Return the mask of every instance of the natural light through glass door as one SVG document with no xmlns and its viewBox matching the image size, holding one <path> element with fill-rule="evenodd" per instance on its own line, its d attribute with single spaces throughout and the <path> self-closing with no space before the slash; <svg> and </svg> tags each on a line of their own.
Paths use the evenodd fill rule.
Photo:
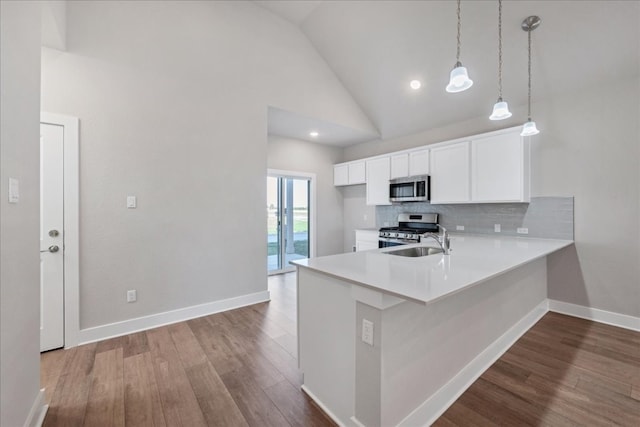
<svg viewBox="0 0 640 427">
<path fill-rule="evenodd" d="M 267 264 L 269 273 L 275 273 L 293 270 L 290 261 L 309 257 L 310 239 L 309 227 L 310 221 L 310 179 L 282 176 L 267 176 Z"/>
</svg>

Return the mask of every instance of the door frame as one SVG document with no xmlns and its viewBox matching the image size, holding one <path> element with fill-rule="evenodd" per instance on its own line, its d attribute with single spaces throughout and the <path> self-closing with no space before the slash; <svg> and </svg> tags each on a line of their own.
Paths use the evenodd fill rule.
<svg viewBox="0 0 640 427">
<path fill-rule="evenodd" d="M 316 249 L 316 174 L 314 173 L 273 169 L 269 168 L 267 171 L 267 176 L 309 180 L 309 204 L 310 202 L 309 220 L 310 224 L 309 229 L 309 237 L 310 241 L 309 248 L 309 258 L 315 257 Z M 288 269 L 285 267 L 284 269 L 268 271 L 268 275 L 280 274 L 289 271 L 293 271 L 294 267 Z"/>
<path fill-rule="evenodd" d="M 63 281 L 64 293 L 64 348 L 70 348 L 78 345 L 80 328 L 79 315 L 79 288 L 80 284 L 79 271 L 79 119 L 74 117 L 44 112 L 40 112 L 40 124 L 58 125 L 63 127 L 63 198 L 64 214 L 63 253 L 64 277 Z"/>
</svg>

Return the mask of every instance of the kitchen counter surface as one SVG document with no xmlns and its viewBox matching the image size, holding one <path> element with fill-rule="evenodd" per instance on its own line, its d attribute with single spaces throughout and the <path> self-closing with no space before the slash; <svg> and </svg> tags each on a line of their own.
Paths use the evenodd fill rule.
<svg viewBox="0 0 640 427">
<path fill-rule="evenodd" d="M 311 269 L 344 280 L 402 298 L 424 303 L 430 303 L 487 280 L 573 244 L 571 240 L 540 239 L 536 238 L 500 237 L 467 234 L 461 235 L 451 234 L 451 254 L 447 256 L 440 254 L 414 258 L 391 255 L 384 253 L 399 249 L 420 246 L 434 247 L 438 244 L 431 240 L 418 244 L 407 245 L 293 261 L 298 267 Z"/>
</svg>

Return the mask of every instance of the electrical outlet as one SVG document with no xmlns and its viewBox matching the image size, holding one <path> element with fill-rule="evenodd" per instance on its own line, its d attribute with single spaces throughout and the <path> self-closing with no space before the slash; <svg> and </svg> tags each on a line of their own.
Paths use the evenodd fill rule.
<svg viewBox="0 0 640 427">
<path fill-rule="evenodd" d="M 137 299 L 137 291 L 135 290 L 128 290 L 127 293 L 127 302 L 130 303 L 135 302 Z"/>
<path fill-rule="evenodd" d="M 465 227 L 462 225 L 457 225 L 456 228 L 457 231 L 464 231 Z"/>
<path fill-rule="evenodd" d="M 517 228 L 517 233 L 520 234 L 528 234 L 528 228 L 520 227 L 521 228 Z"/>
<path fill-rule="evenodd" d="M 363 319 L 362 326 L 362 341 L 371 346 L 373 346 L 374 326 L 373 322 L 370 321 L 366 319 Z"/>
<path fill-rule="evenodd" d="M 494 232 L 499 233 L 501 232 L 501 224 L 494 224 Z"/>
</svg>

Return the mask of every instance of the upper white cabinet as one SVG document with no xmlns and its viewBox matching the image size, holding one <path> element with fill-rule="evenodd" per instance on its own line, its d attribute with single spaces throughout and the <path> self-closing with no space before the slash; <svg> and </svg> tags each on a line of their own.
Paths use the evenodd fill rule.
<svg viewBox="0 0 640 427">
<path fill-rule="evenodd" d="M 431 204 L 456 203 L 470 202 L 470 141 L 466 141 L 431 149 Z"/>
<path fill-rule="evenodd" d="M 529 144 L 527 139 L 520 136 L 518 132 L 510 132 L 476 139 L 471 142 L 471 200 L 475 202 L 530 202 Z"/>
<path fill-rule="evenodd" d="M 423 149 L 424 150 L 413 151 L 409 153 L 409 176 L 424 175 L 429 174 L 429 150 Z"/>
<path fill-rule="evenodd" d="M 363 160 L 334 165 L 334 185 L 338 186 L 358 184 L 362 184 L 366 182 L 366 176 L 365 161 Z"/>
<path fill-rule="evenodd" d="M 366 205 L 390 205 L 389 196 L 390 162 L 390 157 L 373 158 L 366 161 Z"/>
<path fill-rule="evenodd" d="M 460 203 L 530 202 L 530 137 L 520 137 L 520 126 L 516 127 L 398 152 L 382 156 L 334 165 L 334 185 L 345 185 L 366 183 L 367 205 L 389 205 L 389 179 L 421 175 L 431 175 L 431 204 Z"/>
<path fill-rule="evenodd" d="M 365 161 L 358 161 L 356 162 L 352 162 L 348 164 L 349 176 L 349 184 L 362 184 L 366 182 L 366 172 Z"/>
<path fill-rule="evenodd" d="M 335 164 L 334 167 L 334 186 L 341 186 L 349 184 L 348 179 L 349 178 L 348 171 L 348 164 Z"/>
<path fill-rule="evenodd" d="M 405 153 L 400 153 L 402 154 L 392 155 L 390 159 L 391 164 L 391 168 L 390 179 L 401 178 L 409 176 L 409 154 Z"/>
</svg>

